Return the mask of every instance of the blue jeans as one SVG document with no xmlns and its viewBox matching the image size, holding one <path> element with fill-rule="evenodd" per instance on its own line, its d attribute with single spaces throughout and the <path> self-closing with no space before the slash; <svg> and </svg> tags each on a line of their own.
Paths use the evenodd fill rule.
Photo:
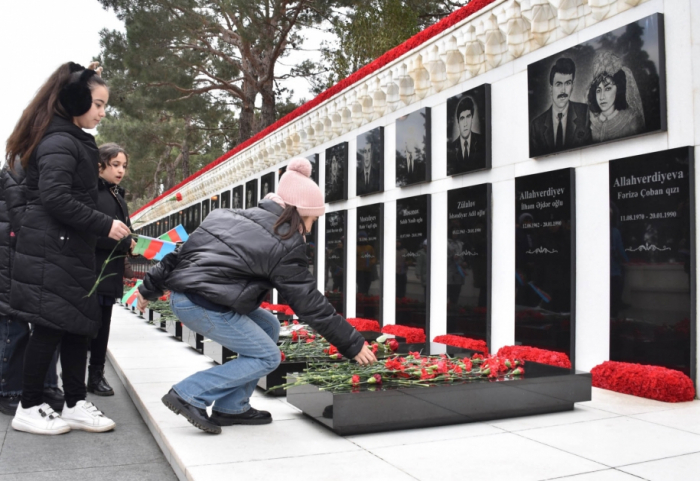
<svg viewBox="0 0 700 481">
<path fill-rule="evenodd" d="M 25 351 L 30 335 L 30 327 L 26 322 L 13 320 L 6 316 L 0 316 L 0 396 L 16 396 L 21 395 L 22 389 L 24 362 Z M 53 358 L 45 379 L 45 387 L 51 387 L 56 388 L 58 382 L 56 365 L 58 358 L 58 349 Z"/>
<path fill-rule="evenodd" d="M 277 342 L 281 323 L 273 314 L 260 308 L 244 316 L 231 311 L 217 312 L 203 308 L 192 302 L 183 294 L 172 291 L 170 301 L 173 312 L 182 323 L 192 330 L 222 345 L 239 355 L 236 359 L 197 373 L 176 384 L 173 388 L 178 395 L 190 404 L 202 409 L 214 404 L 213 409 L 218 412 L 230 414 L 238 414 L 250 410 L 249 399 L 259 379 L 271 372 L 279 365 L 281 356 Z"/>
</svg>

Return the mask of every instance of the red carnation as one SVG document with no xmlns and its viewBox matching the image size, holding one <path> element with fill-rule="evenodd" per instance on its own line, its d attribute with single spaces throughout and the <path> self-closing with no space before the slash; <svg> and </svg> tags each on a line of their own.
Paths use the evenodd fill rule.
<svg viewBox="0 0 700 481">
<path fill-rule="evenodd" d="M 293 331 L 292 334 L 292 339 L 293 341 L 297 341 L 299 337 L 297 332 L 295 331 Z"/>
<path fill-rule="evenodd" d="M 357 385 L 360 383 L 360 379 L 361 380 L 359 375 L 356 374 L 352 376 L 352 383 L 353 385 Z"/>
<path fill-rule="evenodd" d="M 386 344 L 388 345 L 392 352 L 396 352 L 398 350 L 399 346 L 398 340 L 397 342 L 396 339 L 387 339 Z"/>
<path fill-rule="evenodd" d="M 286 357 L 283 351 L 280 351 L 281 356 L 281 360 L 282 362 L 285 361 Z"/>
</svg>

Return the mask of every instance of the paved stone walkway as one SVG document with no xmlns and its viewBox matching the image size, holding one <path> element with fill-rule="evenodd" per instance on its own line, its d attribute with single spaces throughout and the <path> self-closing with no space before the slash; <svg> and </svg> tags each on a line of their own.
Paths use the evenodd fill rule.
<svg viewBox="0 0 700 481">
<path fill-rule="evenodd" d="M 106 370 L 107 380 L 115 391 L 115 396 L 104 398 L 88 394 L 88 398 L 118 424 L 113 432 L 98 434 L 76 431 L 57 436 L 40 436 L 15 431 L 10 425 L 12 417 L 0 414 L 0 481 L 43 481 L 47 480 L 116 481 L 174 481 L 178 479 L 152 436 L 112 366 L 108 363 Z"/>
</svg>

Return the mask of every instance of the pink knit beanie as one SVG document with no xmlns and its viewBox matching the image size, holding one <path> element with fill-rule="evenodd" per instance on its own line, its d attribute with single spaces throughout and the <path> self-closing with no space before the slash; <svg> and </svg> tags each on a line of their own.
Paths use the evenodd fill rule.
<svg viewBox="0 0 700 481">
<path fill-rule="evenodd" d="M 312 167 L 309 161 L 304 158 L 296 158 L 291 160 L 286 171 L 281 178 L 277 190 L 277 194 L 283 199 L 285 203 L 296 207 L 299 214 L 303 217 L 322 216 L 325 212 L 325 207 L 323 194 L 320 188 L 310 177 L 312 171 Z"/>
</svg>

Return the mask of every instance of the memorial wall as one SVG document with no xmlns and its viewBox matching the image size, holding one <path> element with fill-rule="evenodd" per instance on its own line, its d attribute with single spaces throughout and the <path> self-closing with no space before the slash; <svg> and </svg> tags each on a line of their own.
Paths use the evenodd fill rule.
<svg viewBox="0 0 700 481">
<path fill-rule="evenodd" d="M 477 17 L 440 34 L 437 41 L 415 54 L 408 53 L 382 73 L 358 86 L 354 94 L 323 104 L 281 136 L 264 138 L 259 156 L 233 160 L 236 181 L 226 187 L 227 206 L 250 208 L 275 188 L 290 159 L 299 155 L 312 161 L 314 177 L 326 194 L 327 210 L 307 237 L 311 269 L 322 291 L 341 314 L 425 329 L 429 338 L 445 333 L 487 341 L 491 352 L 505 345 L 527 345 L 566 353 L 577 369 L 587 370 L 607 359 L 669 366 L 697 377 L 695 187 L 694 159 L 700 139 L 700 74 L 700 43 L 690 33 L 700 27 L 700 5 L 691 0 L 580 2 L 579 17 L 562 15 L 558 1 L 536 21 L 532 2 L 495 1 Z M 188 224 L 193 228 L 213 209 L 226 206 L 221 190 L 209 192 L 205 180 Z M 181 218 L 173 206 L 146 211 L 144 233 L 154 235 Z M 449 65 L 458 51 L 464 69 L 456 76 Z"/>
</svg>

